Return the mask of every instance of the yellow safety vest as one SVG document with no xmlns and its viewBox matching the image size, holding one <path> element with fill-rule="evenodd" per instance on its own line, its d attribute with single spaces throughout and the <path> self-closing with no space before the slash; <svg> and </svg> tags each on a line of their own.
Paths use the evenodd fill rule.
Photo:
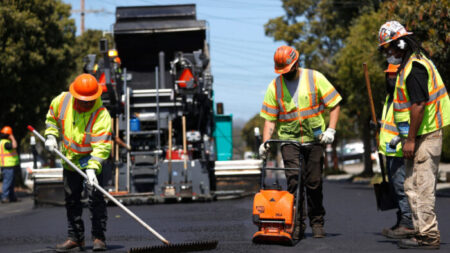
<svg viewBox="0 0 450 253">
<path fill-rule="evenodd" d="M 382 115 L 380 132 L 379 139 L 379 151 L 386 156 L 403 157 L 402 150 L 402 146 L 399 142 L 395 149 L 389 147 L 389 143 L 394 137 L 399 135 L 399 132 L 394 122 L 394 117 L 393 100 L 390 104 L 388 101 L 390 96 L 388 95 L 385 102 L 383 109 Z"/>
<path fill-rule="evenodd" d="M 418 131 L 417 135 L 421 135 L 435 131 L 445 126 L 450 124 L 450 101 L 444 84 L 439 73 L 432 62 L 423 55 L 419 57 L 413 54 L 408 61 L 405 66 L 400 72 L 397 77 L 394 93 L 394 119 L 401 135 L 406 137 L 408 135 L 410 120 L 410 114 L 411 104 L 406 85 L 406 80 L 411 71 L 413 62 L 416 62 L 422 65 L 426 68 L 428 75 L 428 87 L 429 99 L 426 103 L 423 120 Z"/>
<path fill-rule="evenodd" d="M 16 151 L 16 149 L 13 149 L 9 150 L 5 148 L 5 144 L 8 143 L 12 142 L 11 141 L 7 139 L 1 139 L 0 142 L 0 167 L 11 167 L 16 166 L 19 164 L 19 160 L 18 155 Z"/>
<path fill-rule="evenodd" d="M 324 131 L 326 127 L 322 114 L 325 108 L 334 108 L 342 99 L 338 92 L 324 76 L 320 72 L 309 69 L 300 68 L 299 85 L 297 89 L 298 97 L 297 96 L 298 108 L 292 96 L 289 92 L 284 82 L 282 74 L 270 83 L 266 93 L 260 115 L 264 118 L 271 121 L 277 121 L 276 127 L 278 135 L 281 140 L 297 140 L 303 143 L 317 140 L 318 135 Z"/>
<path fill-rule="evenodd" d="M 83 169 L 88 168 L 96 169 L 99 174 L 102 168 L 101 163 L 108 158 L 112 147 L 111 118 L 107 110 L 102 103 L 101 98 L 98 98 L 94 106 L 90 111 L 82 113 L 77 112 L 73 107 L 74 99 L 71 94 L 67 92 L 63 92 L 51 102 L 50 108 L 47 114 L 45 135 L 53 135 L 62 139 L 62 153 L 79 167 Z M 70 167 L 64 166 L 67 169 L 72 170 Z"/>
</svg>

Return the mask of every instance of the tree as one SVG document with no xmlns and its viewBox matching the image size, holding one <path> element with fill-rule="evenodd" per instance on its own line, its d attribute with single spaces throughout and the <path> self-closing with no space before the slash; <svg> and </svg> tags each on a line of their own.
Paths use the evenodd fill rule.
<svg viewBox="0 0 450 253">
<path fill-rule="evenodd" d="M 450 24 L 450 3 L 448 0 L 432 1 L 407 0 L 399 0 L 395 1 L 387 1 L 382 6 L 381 10 L 386 20 L 397 20 L 406 26 L 406 29 L 413 32 L 415 37 L 421 41 L 423 46 L 430 55 L 433 62 L 435 64 L 448 88 L 450 87 L 448 81 L 450 78 L 450 71 L 448 71 L 448 62 L 450 62 L 450 36 L 449 32 Z"/>
<path fill-rule="evenodd" d="M 51 98 L 67 88 L 67 79 L 73 71 L 75 65 L 73 61 L 73 47 L 75 40 L 75 27 L 73 19 L 69 19 L 71 6 L 56 0 L 26 0 L 21 1 L 5 0 L 0 6 L 0 88 L 1 92 L 0 107 L 3 111 L 0 115 L 0 121 L 2 125 L 12 125 L 19 141 L 25 134 L 27 124 L 43 127 L 43 120 L 48 109 Z"/>
</svg>

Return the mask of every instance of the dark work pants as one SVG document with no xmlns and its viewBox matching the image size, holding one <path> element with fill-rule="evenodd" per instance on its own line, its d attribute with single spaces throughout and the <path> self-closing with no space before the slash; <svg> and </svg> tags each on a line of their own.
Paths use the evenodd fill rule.
<svg viewBox="0 0 450 253">
<path fill-rule="evenodd" d="M 86 183 L 84 183 L 85 179 L 75 171 L 71 171 L 64 169 L 63 175 L 64 175 L 65 202 L 68 224 L 68 236 L 71 240 L 78 241 L 84 241 L 84 224 L 82 218 L 83 207 L 81 201 L 82 194 L 85 185 L 87 187 L 89 200 L 88 201 L 88 207 L 91 213 L 90 217 L 92 224 L 92 229 L 91 233 L 94 240 L 96 238 L 105 241 L 105 235 L 107 218 L 106 203 L 102 193 L 93 187 Z M 102 173 L 96 176 L 100 186 L 103 186 Z"/>
<path fill-rule="evenodd" d="M 302 149 L 305 164 L 302 169 L 302 176 L 299 213 L 297 213 L 297 217 L 301 217 L 302 230 L 304 231 L 306 227 L 305 223 L 306 217 L 305 201 L 304 198 L 306 188 L 306 195 L 308 211 L 308 215 L 310 222 L 310 226 L 324 226 L 324 220 L 325 210 L 323 206 L 323 199 L 322 186 L 323 182 L 322 177 L 323 159 L 323 146 L 319 145 L 314 145 Z M 281 151 L 283 158 L 285 168 L 300 168 L 300 147 L 292 144 L 282 145 Z M 296 192 L 298 181 L 298 171 L 286 170 L 286 174 L 288 189 L 289 192 L 294 193 Z"/>
<path fill-rule="evenodd" d="M 411 229 L 415 229 L 412 222 L 412 214 L 411 209 L 409 205 L 407 197 L 404 190 L 405 172 L 404 157 L 396 157 L 386 156 L 386 160 L 389 182 L 393 186 L 398 204 L 399 208 L 397 212 L 397 224 Z"/>
<path fill-rule="evenodd" d="M 15 169 L 18 166 L 14 166 L 10 167 L 2 167 L 1 170 L 3 178 L 2 193 L 1 199 L 4 200 L 15 201 L 17 200 L 14 189 Z"/>
</svg>

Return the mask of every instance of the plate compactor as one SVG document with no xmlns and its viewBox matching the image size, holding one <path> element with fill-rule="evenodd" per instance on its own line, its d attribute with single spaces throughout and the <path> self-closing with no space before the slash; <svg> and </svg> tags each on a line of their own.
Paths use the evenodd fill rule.
<svg viewBox="0 0 450 253">
<path fill-rule="evenodd" d="M 258 230 L 253 236 L 253 243 L 271 243 L 289 245 L 294 245 L 296 241 L 292 238 L 296 220 L 296 215 L 302 212 L 297 212 L 299 205 L 299 198 L 297 198 L 291 193 L 282 189 L 278 179 L 277 173 L 275 173 L 275 183 L 268 185 L 266 183 L 266 171 L 276 171 L 295 170 L 299 171 L 298 176 L 298 186 L 296 190 L 296 196 L 300 196 L 301 169 L 304 163 L 303 156 L 300 155 L 300 168 L 275 168 L 266 167 L 267 163 L 267 158 L 263 159 L 263 166 L 261 170 L 261 176 L 260 191 L 255 194 L 253 205 L 253 223 L 258 226 Z M 264 144 L 267 148 L 270 143 L 293 144 L 303 146 L 299 142 L 293 141 L 267 140 Z"/>
</svg>

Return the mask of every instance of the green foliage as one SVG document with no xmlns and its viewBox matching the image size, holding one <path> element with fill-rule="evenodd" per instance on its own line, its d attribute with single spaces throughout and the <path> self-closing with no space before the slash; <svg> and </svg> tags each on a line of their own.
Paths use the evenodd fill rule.
<svg viewBox="0 0 450 253">
<path fill-rule="evenodd" d="M 432 1 L 409 0 L 399 0 L 395 1 L 387 1 L 383 4 L 381 14 L 382 12 L 386 20 L 390 20 L 395 19 L 405 25 L 408 31 L 412 31 L 417 38 L 421 41 L 423 46 L 431 56 L 432 61 L 435 64 L 448 88 L 448 80 L 450 80 L 450 71 L 448 71 L 448 62 L 450 62 L 450 33 L 449 35 L 450 19 L 449 10 L 450 3 L 448 0 Z"/>
<path fill-rule="evenodd" d="M 67 87 L 67 79 L 74 69 L 73 54 L 73 47 L 75 40 L 75 27 L 73 19 L 69 19 L 71 6 L 56 0 L 47 0 L 21 1 L 5 0 L 0 5 L 0 87 L 1 92 L 0 107 L 2 111 L 0 118 L 1 125 L 11 125 L 15 132 L 16 137 L 19 141 L 25 134 L 27 125 L 43 126 L 43 119 L 47 111 L 51 98 L 56 95 Z"/>
</svg>

